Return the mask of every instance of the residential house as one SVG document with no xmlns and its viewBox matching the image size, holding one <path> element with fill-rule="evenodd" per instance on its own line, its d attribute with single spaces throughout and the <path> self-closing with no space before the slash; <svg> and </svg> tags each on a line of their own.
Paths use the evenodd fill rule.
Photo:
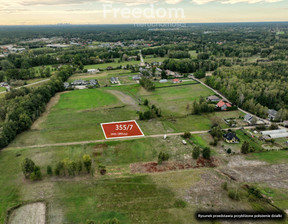
<svg viewBox="0 0 288 224">
<path fill-rule="evenodd" d="M 232 132 L 229 132 L 223 135 L 224 139 L 227 143 L 239 143 L 240 139 L 237 137 L 236 133 Z"/>
<path fill-rule="evenodd" d="M 216 108 L 221 108 L 222 112 L 224 110 L 227 110 L 228 107 L 232 107 L 230 103 L 225 102 L 225 101 L 222 100 L 218 102 L 216 106 Z"/>
<path fill-rule="evenodd" d="M 207 101 L 212 102 L 219 102 L 221 99 L 218 97 L 214 95 L 210 96 L 208 96 L 207 99 Z"/>
<path fill-rule="evenodd" d="M 274 121 L 277 115 L 277 111 L 273 109 L 269 109 L 268 112 L 268 119 L 273 121 L 273 119 Z"/>
<path fill-rule="evenodd" d="M 132 79 L 136 81 L 141 79 L 141 76 L 139 75 L 135 75 L 132 77 L 134 78 Z"/>
<path fill-rule="evenodd" d="M 67 89 L 71 86 L 70 85 L 68 82 L 64 82 L 64 88 Z"/>
<path fill-rule="evenodd" d="M 283 122 L 284 127 L 288 127 L 288 120 L 284 121 Z"/>
<path fill-rule="evenodd" d="M 252 124 L 252 122 L 253 116 L 250 114 L 246 114 L 244 117 L 244 122 L 245 120 L 248 124 Z"/>
<path fill-rule="evenodd" d="M 174 84 L 181 83 L 182 81 L 178 79 L 173 79 L 172 82 Z"/>
<path fill-rule="evenodd" d="M 111 77 L 110 81 L 112 85 L 113 84 L 118 84 L 119 82 L 118 77 Z"/>
</svg>

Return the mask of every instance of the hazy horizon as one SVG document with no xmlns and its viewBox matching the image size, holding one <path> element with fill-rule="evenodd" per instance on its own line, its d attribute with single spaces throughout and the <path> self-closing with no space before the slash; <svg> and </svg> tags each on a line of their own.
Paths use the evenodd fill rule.
<svg viewBox="0 0 288 224">
<path fill-rule="evenodd" d="M 68 23 L 77 25 L 118 24 L 132 24 L 155 23 L 223 23 L 232 22 L 236 23 L 247 22 L 284 22 L 288 21 L 287 4 L 288 0 L 189 0 L 142 0 L 138 1 L 124 0 L 114 0 L 110 1 L 102 0 L 46 0 L 39 2 L 35 0 L 5 0 L 0 7 L 1 16 L 0 19 L 0 25 L 53 25 L 61 23 Z"/>
</svg>

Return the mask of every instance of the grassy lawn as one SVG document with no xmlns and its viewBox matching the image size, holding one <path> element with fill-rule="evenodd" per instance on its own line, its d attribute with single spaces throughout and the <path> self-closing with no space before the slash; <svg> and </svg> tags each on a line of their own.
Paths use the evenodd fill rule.
<svg viewBox="0 0 288 224">
<path fill-rule="evenodd" d="M 246 157 L 247 159 L 252 160 L 260 160 L 264 161 L 268 163 L 275 164 L 284 163 L 288 163 L 288 150 L 283 150 L 279 151 L 271 151 L 263 152 L 248 154 Z"/>
<path fill-rule="evenodd" d="M 197 55 L 196 50 L 191 50 L 190 52 L 189 50 L 190 57 L 193 58 L 197 58 L 198 53 Z"/>
<path fill-rule="evenodd" d="M 87 89 L 85 90 L 77 90 L 62 94 L 58 103 L 52 109 L 44 121 L 39 128 L 25 132 L 19 135 L 11 145 L 26 145 L 50 143 L 56 142 L 79 141 L 98 139 L 103 139 L 104 137 L 99 123 L 121 120 L 130 120 L 136 118 L 136 112 L 132 109 L 124 105 L 113 95 L 108 93 L 103 89 Z"/>
<path fill-rule="evenodd" d="M 6 91 L 6 88 L 4 87 L 0 87 L 0 92 L 2 92 Z"/>
<path fill-rule="evenodd" d="M 140 89 L 140 95 L 142 99 L 148 99 L 151 104 L 155 104 L 156 106 L 161 108 L 163 116 L 169 115 L 173 115 L 177 116 L 181 115 L 185 115 L 190 112 L 191 110 L 191 105 L 193 101 L 199 99 L 200 96 L 209 96 L 213 92 L 199 84 L 195 84 L 193 85 L 187 85 L 179 86 L 164 88 L 156 88 L 156 90 L 152 92 L 145 91 L 144 89 Z M 190 105 L 190 111 L 187 109 L 187 105 Z"/>
<path fill-rule="evenodd" d="M 115 62 L 99 64 L 89 65 L 85 65 L 84 68 L 87 69 L 105 69 L 110 66 L 114 68 L 118 67 L 119 66 L 126 66 L 127 64 L 132 65 L 139 65 L 140 63 L 140 61 L 129 61 L 121 62 L 119 63 L 115 61 Z"/>
<path fill-rule="evenodd" d="M 152 56 L 147 56 L 144 58 L 144 62 L 150 63 L 155 62 L 162 62 L 168 58 L 166 57 L 156 57 L 156 58 Z"/>
</svg>

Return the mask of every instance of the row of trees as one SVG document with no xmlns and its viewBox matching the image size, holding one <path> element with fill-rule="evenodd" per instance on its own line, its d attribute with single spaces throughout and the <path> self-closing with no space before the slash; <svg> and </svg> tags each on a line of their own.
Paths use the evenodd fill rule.
<svg viewBox="0 0 288 224">
<path fill-rule="evenodd" d="M 13 90 L 5 95 L 5 98 L 0 101 L 0 117 L 3 122 L 3 124 L 0 130 L 0 148 L 7 146 L 16 136 L 18 134 L 30 128 L 32 122 L 36 120 L 41 114 L 45 109 L 46 104 L 48 103 L 52 96 L 54 96 L 56 92 L 63 91 L 64 87 L 63 82 L 67 80 L 70 75 L 72 75 L 72 68 L 69 66 L 65 66 L 56 74 L 52 77 L 50 81 L 36 88 L 24 88 Z"/>
<path fill-rule="evenodd" d="M 56 164 L 54 169 L 49 164 L 46 171 L 48 176 L 56 175 L 57 176 L 66 176 L 67 174 L 70 176 L 75 176 L 76 174 L 80 175 L 82 172 L 84 167 L 88 174 L 92 172 L 93 172 L 94 165 L 93 167 L 93 161 L 90 155 L 86 154 L 84 154 L 81 160 L 76 161 L 68 159 L 67 158 L 61 161 L 60 161 Z M 26 179 L 36 180 L 40 180 L 42 179 L 42 175 L 40 167 L 35 164 L 31 159 L 27 158 L 25 158 L 22 163 L 21 165 L 22 169 L 22 171 Z M 102 175 L 106 174 L 106 170 L 105 166 L 100 165 L 99 164 L 98 169 L 101 175 Z"/>
<path fill-rule="evenodd" d="M 143 103 L 143 105 L 147 106 L 148 108 L 148 110 L 144 112 L 140 112 L 138 113 L 139 115 L 139 119 L 142 120 L 148 120 L 152 118 L 161 117 L 161 109 L 156 107 L 154 104 L 150 107 L 149 102 L 146 98 Z"/>
<path fill-rule="evenodd" d="M 155 90 L 155 86 L 153 82 L 148 78 L 144 77 L 143 76 L 140 80 L 140 85 L 144 88 L 149 91 L 153 91 Z"/>
<path fill-rule="evenodd" d="M 197 115 L 199 115 L 203 113 L 209 113 L 215 111 L 215 105 L 213 104 L 209 104 L 207 103 L 205 98 L 201 96 L 197 102 L 197 100 L 193 101 L 192 108 L 192 114 Z"/>
<path fill-rule="evenodd" d="M 200 157 L 201 153 L 202 155 L 202 157 L 208 160 L 212 159 L 211 158 L 211 149 L 208 147 L 204 147 L 206 148 L 202 149 L 198 146 L 195 146 L 192 152 L 192 158 L 196 160 Z"/>
</svg>

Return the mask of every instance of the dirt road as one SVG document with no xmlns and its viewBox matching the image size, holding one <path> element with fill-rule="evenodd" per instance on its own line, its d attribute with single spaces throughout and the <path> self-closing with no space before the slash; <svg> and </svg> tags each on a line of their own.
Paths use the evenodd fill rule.
<svg viewBox="0 0 288 224">
<path fill-rule="evenodd" d="M 181 133 L 168 133 L 151 135 L 141 136 L 125 138 L 113 139 L 105 139 L 93 140 L 85 141 L 73 142 L 53 143 L 49 144 L 33 145 L 28 146 L 12 147 L 7 146 L 6 150 L 18 149 L 27 148 L 40 148 L 49 147 L 62 146 L 79 145 L 83 145 L 93 143 L 100 143 L 114 141 L 123 141 L 132 139 L 143 138 L 155 138 L 164 137 L 165 134 L 167 137 L 172 136 L 178 136 L 183 135 L 183 132 L 179 132 Z M 195 131 L 189 132 L 192 134 L 199 134 L 208 133 L 209 131 L 210 130 L 206 130 L 202 131 Z M 238 130 L 242 128 L 243 127 L 239 127 L 235 128 L 231 128 L 223 129 L 224 130 L 229 130 L 227 129 L 234 130 Z M 256 127 L 254 126 L 247 126 L 249 127 L 244 127 L 244 129 L 252 129 Z"/>
</svg>

